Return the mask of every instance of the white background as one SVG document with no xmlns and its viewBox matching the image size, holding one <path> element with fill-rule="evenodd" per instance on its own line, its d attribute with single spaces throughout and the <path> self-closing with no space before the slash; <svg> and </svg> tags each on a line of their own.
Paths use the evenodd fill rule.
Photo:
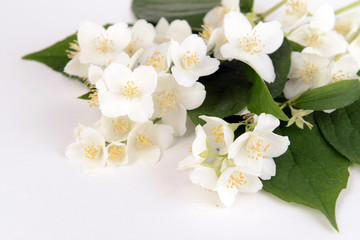
<svg viewBox="0 0 360 240">
<path fill-rule="evenodd" d="M 28 240 L 93 239 L 300 239 L 357 239 L 360 234 L 360 166 L 351 167 L 348 188 L 341 193 L 337 206 L 337 217 L 340 233 L 335 232 L 324 216 L 317 211 L 295 204 L 289 204 L 265 192 L 238 195 L 236 202 L 230 210 L 222 207 L 216 193 L 210 193 L 190 183 L 187 172 L 176 171 L 178 162 L 188 155 L 188 149 L 194 137 L 190 131 L 184 138 L 176 140 L 174 147 L 166 151 L 158 164 L 147 166 L 135 163 L 119 168 L 107 170 L 95 176 L 84 175 L 76 164 L 69 161 L 64 155 L 66 146 L 73 142 L 72 130 L 79 122 L 91 126 L 99 117 L 97 110 L 89 108 L 87 102 L 75 99 L 87 90 L 76 81 L 70 80 L 39 63 L 20 60 L 21 56 L 42 49 L 75 32 L 80 21 L 89 20 L 102 24 L 122 21 L 133 22 L 134 18 L 130 9 L 130 0 L 75 1 L 71 0 L 51 1 L 47 0 L 5 1 L 0 2 L 0 77 L 1 81 L 0 152 L 0 240 L 24 239 Z M 351 1 L 333 1 L 334 6 L 340 6 Z M 326 1 L 313 1 L 312 10 Z"/>
</svg>

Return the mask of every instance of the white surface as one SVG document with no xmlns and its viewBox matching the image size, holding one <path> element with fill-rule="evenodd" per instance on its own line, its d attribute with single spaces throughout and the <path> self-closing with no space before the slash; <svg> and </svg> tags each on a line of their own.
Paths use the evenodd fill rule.
<svg viewBox="0 0 360 240">
<path fill-rule="evenodd" d="M 312 239 L 356 239 L 360 234 L 359 222 L 360 218 L 360 166 L 350 167 L 351 176 L 347 189 L 341 193 L 337 206 L 337 217 L 340 233 L 335 232 L 325 218 L 317 211 L 294 204 L 286 203 L 267 193 L 239 195 L 233 207 L 229 209 L 222 208 L 216 193 L 210 193 L 192 184 L 187 174 L 176 170 L 178 162 L 185 157 L 193 138 L 191 133 L 181 140 L 177 140 L 175 146 L 164 153 L 160 163 L 150 166 L 133 163 L 127 166 L 105 171 L 98 175 L 90 177 L 83 174 L 78 166 L 64 157 L 65 146 L 73 142 L 72 130 L 79 122 L 90 125 L 98 119 L 99 114 L 95 109 L 90 109 L 85 101 L 77 100 L 76 97 L 86 92 L 85 88 L 75 81 L 70 80 L 38 63 L 20 60 L 21 56 L 41 49 L 75 32 L 80 21 L 87 20 L 103 23 L 122 21 L 132 22 L 134 18 L 131 13 L 129 0 L 78 1 L 70 0 L 54 1 L 38 0 L 24 1 L 1 1 L 0 6 L 0 24 L 1 30 L 0 47 L 1 57 L 0 61 L 2 90 L 0 97 L 2 111 L 0 123 L 1 136 L 0 183 L 0 239 L 7 240 L 24 239 L 28 240 L 93 239 Z M 316 6 L 325 1 L 316 0 Z"/>
</svg>

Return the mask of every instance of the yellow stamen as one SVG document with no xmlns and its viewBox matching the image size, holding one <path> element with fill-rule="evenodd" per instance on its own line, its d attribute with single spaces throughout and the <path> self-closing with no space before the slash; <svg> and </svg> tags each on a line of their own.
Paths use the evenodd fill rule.
<svg viewBox="0 0 360 240">
<path fill-rule="evenodd" d="M 176 104 L 176 97 L 174 93 L 163 91 L 163 92 L 157 95 L 155 99 L 155 100 L 159 105 L 160 109 L 160 113 L 163 114 L 168 110 L 174 110 L 174 108 Z"/>
<path fill-rule="evenodd" d="M 99 152 L 99 151 L 95 146 L 91 144 L 91 145 L 86 146 L 84 150 L 85 150 L 85 158 L 93 160 L 98 156 Z"/>
<path fill-rule="evenodd" d="M 119 146 L 115 146 L 115 145 L 108 148 L 109 158 L 110 159 L 116 161 L 122 160 L 121 159 L 122 155 L 124 152 L 124 150 Z"/>
<path fill-rule="evenodd" d="M 125 86 L 121 88 L 121 93 L 129 100 L 131 100 L 137 96 L 139 92 L 138 88 L 134 83 L 133 81 L 128 81 L 126 85 Z"/>
<path fill-rule="evenodd" d="M 130 127 L 129 124 L 129 122 L 123 117 L 119 118 L 115 120 L 114 118 L 112 121 L 113 128 L 113 132 L 118 134 L 126 132 L 128 132 Z"/>
<path fill-rule="evenodd" d="M 232 174 L 228 180 L 226 184 L 226 187 L 229 188 L 239 190 L 241 186 L 247 184 L 247 180 L 246 179 L 240 171 L 235 170 Z"/>
<path fill-rule="evenodd" d="M 183 53 L 182 59 L 183 63 L 186 68 L 191 68 L 196 66 L 200 63 L 199 58 L 199 56 L 197 52 L 193 52 L 187 51 L 184 55 Z"/>
<path fill-rule="evenodd" d="M 136 137 L 136 147 L 141 150 L 146 148 L 149 147 L 153 146 L 151 138 L 145 135 L 141 135 Z"/>
<path fill-rule="evenodd" d="M 249 34 L 247 34 L 241 38 L 239 40 L 241 46 L 244 51 L 252 55 L 255 54 L 262 53 L 263 49 L 265 46 L 261 41 L 259 38 L 259 35 L 258 35 L 255 30 L 253 33 Z"/>
<path fill-rule="evenodd" d="M 218 143 L 223 142 L 224 138 L 223 126 L 221 125 L 216 126 L 218 127 L 213 127 L 210 131 L 210 135 L 216 136 L 215 142 Z"/>
</svg>

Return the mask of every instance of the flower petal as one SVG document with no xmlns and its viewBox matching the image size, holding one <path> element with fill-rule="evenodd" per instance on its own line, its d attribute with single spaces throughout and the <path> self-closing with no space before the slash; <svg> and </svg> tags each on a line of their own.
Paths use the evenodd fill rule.
<svg viewBox="0 0 360 240">
<path fill-rule="evenodd" d="M 254 54 L 248 56 L 248 62 L 247 62 L 259 75 L 263 80 L 269 83 L 271 83 L 275 81 L 276 74 L 275 73 L 274 67 L 271 59 L 268 55 L 264 54 Z"/>
<path fill-rule="evenodd" d="M 175 109 L 168 109 L 164 115 L 162 117 L 162 121 L 163 123 L 171 126 L 174 130 L 174 136 L 181 136 L 185 134 L 186 130 L 186 126 L 187 112 L 184 106 L 180 104 L 176 104 L 174 108 Z"/>
<path fill-rule="evenodd" d="M 192 33 L 191 27 L 190 26 L 186 20 L 174 20 L 170 25 L 167 31 L 166 38 L 167 40 L 171 40 L 172 39 L 180 43 L 182 43 L 186 37 L 190 36 Z"/>
<path fill-rule="evenodd" d="M 310 22 L 310 27 L 314 29 L 316 29 L 322 32 L 327 32 L 333 29 L 335 25 L 335 17 L 334 10 L 332 6 L 328 4 L 324 4 L 318 9 L 312 18 Z"/>
<path fill-rule="evenodd" d="M 209 190 L 216 191 L 217 183 L 218 179 L 216 173 L 212 168 L 200 166 L 194 169 L 190 176 L 192 183 L 199 185 L 204 188 Z"/>
<path fill-rule="evenodd" d="M 276 172 L 276 165 L 273 159 L 271 158 L 264 158 L 263 161 L 262 168 L 260 176 L 260 178 L 264 180 L 268 180 L 273 176 L 275 176 Z"/>
<path fill-rule="evenodd" d="M 266 133 L 264 134 L 260 134 L 262 135 L 258 137 L 262 140 L 263 140 L 263 146 L 268 146 L 266 152 L 264 152 L 267 156 L 268 157 L 277 157 L 283 154 L 287 151 L 288 147 L 290 144 L 290 142 L 287 136 L 282 136 L 272 133 Z"/>
<path fill-rule="evenodd" d="M 178 86 L 176 96 L 177 94 L 177 100 L 180 104 L 184 105 L 187 110 L 191 110 L 196 108 L 200 106 L 204 101 L 206 96 L 206 93 L 204 85 L 198 82 L 197 82 L 190 87 L 188 87 Z"/>
<path fill-rule="evenodd" d="M 149 133 L 153 143 L 158 146 L 161 150 L 164 150 L 168 148 L 172 145 L 173 141 L 173 137 L 174 131 L 172 127 L 167 125 L 161 124 L 154 124 L 151 129 Z"/>
<path fill-rule="evenodd" d="M 178 84 L 183 86 L 188 87 L 192 86 L 199 78 L 199 76 L 194 73 L 193 72 L 184 70 L 175 66 L 174 65 L 171 69 L 171 71 L 174 77 Z"/>
<path fill-rule="evenodd" d="M 252 27 L 250 23 L 246 17 L 242 14 L 239 12 L 232 11 L 225 15 L 224 22 L 224 32 L 227 40 L 228 40 L 231 45 L 238 45 L 239 43 L 239 38 L 246 35 L 247 34 L 251 33 L 252 29 Z"/>
<path fill-rule="evenodd" d="M 280 125 L 280 121 L 275 117 L 273 115 L 269 114 L 262 113 L 259 117 L 257 123 L 256 127 L 254 128 L 253 132 L 271 132 L 275 129 Z"/>
<path fill-rule="evenodd" d="M 114 117 L 123 116 L 127 114 L 130 104 L 128 100 L 121 95 L 119 94 L 115 94 L 108 91 L 104 93 L 103 94 L 101 98 L 99 98 L 100 112 L 101 110 L 102 114 L 108 117 Z"/>
<path fill-rule="evenodd" d="M 206 54 L 206 45 L 203 40 L 202 38 L 195 34 L 192 34 L 184 39 L 184 40 L 181 44 L 181 49 L 183 54 L 190 50 L 191 53 L 195 53 L 195 51 L 198 55 L 200 63 Z"/>
<path fill-rule="evenodd" d="M 283 42 L 284 38 L 284 34 L 281 28 L 281 24 L 280 23 L 276 21 L 271 21 L 273 22 L 267 22 L 265 23 L 261 22 L 255 26 L 253 31 L 257 33 L 261 42 L 264 46 L 263 51 L 263 53 L 270 54 L 274 52 L 278 49 L 279 49 Z"/>
<path fill-rule="evenodd" d="M 219 69 L 220 61 L 214 58 L 212 58 L 209 56 L 205 56 L 201 62 L 200 63 L 200 64 L 192 68 L 191 71 L 197 75 L 201 76 L 205 76 L 210 75 L 217 71 Z"/>
<path fill-rule="evenodd" d="M 129 68 L 124 65 L 123 65 L 116 63 L 111 63 L 104 71 L 104 80 L 106 84 L 110 91 L 116 93 L 120 93 L 122 88 L 127 82 L 132 80 L 132 72 Z"/>
<path fill-rule="evenodd" d="M 128 109 L 127 114 L 131 120 L 135 121 L 136 122 L 144 122 L 150 119 L 154 111 L 154 107 L 153 100 L 151 95 L 142 95 L 138 97 L 131 100 Z"/>
<path fill-rule="evenodd" d="M 89 64 L 84 64 L 80 62 L 79 55 L 77 55 L 67 63 L 64 69 L 64 72 L 68 74 L 73 76 L 77 76 L 83 78 L 83 77 L 87 77 L 88 74 Z"/>
<path fill-rule="evenodd" d="M 138 88 L 141 94 L 151 94 L 155 91 L 157 83 L 157 74 L 153 67 L 149 66 L 140 66 L 133 71 L 132 78 L 133 81 Z"/>
</svg>

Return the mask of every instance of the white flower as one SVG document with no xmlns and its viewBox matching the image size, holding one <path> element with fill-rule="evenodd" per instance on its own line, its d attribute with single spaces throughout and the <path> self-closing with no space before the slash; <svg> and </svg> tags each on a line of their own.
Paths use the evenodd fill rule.
<svg viewBox="0 0 360 240">
<path fill-rule="evenodd" d="M 132 129 L 136 126 L 137 123 L 131 120 L 126 116 L 122 116 L 115 118 L 111 118 L 104 116 L 102 116 L 101 120 L 97 122 L 94 128 L 98 130 L 98 131 L 102 133 L 106 141 L 111 142 L 121 141 L 125 141 L 127 138 Z"/>
<path fill-rule="evenodd" d="M 347 43 L 343 36 L 332 30 L 334 29 L 335 23 L 335 16 L 333 8 L 329 5 L 325 4 L 316 12 L 309 23 L 302 26 L 293 31 L 288 37 L 288 39 L 298 43 L 303 46 L 312 47 L 320 51 L 320 53 L 327 57 L 332 57 L 338 54 L 346 52 L 347 47 Z"/>
<path fill-rule="evenodd" d="M 155 34 L 155 30 L 154 26 L 146 21 L 146 20 L 141 19 L 136 21 L 131 29 L 131 41 L 128 45 L 125 51 L 129 56 L 133 56 L 138 50 L 142 48 L 146 48 L 152 46 L 154 43 Z"/>
<path fill-rule="evenodd" d="M 231 12 L 226 15 L 224 21 L 224 30 L 226 38 L 229 43 L 224 44 L 220 49 L 222 56 L 228 59 L 236 59 L 244 62 L 250 65 L 260 76 L 263 79 L 267 82 L 275 82 L 275 73 L 272 61 L 268 55 L 276 51 L 282 44 L 284 36 L 280 23 L 276 22 L 259 23 L 253 29 L 250 22 L 248 20 L 244 15 L 238 12 Z"/>
<path fill-rule="evenodd" d="M 88 74 L 89 64 L 84 64 L 80 62 L 79 55 L 76 55 L 66 64 L 64 68 L 64 72 L 72 76 L 76 76 L 84 79 L 87 78 Z"/>
<path fill-rule="evenodd" d="M 170 44 L 169 42 L 167 43 L 163 43 L 157 46 L 150 47 L 145 49 L 144 50 L 139 58 L 139 64 L 142 65 L 151 66 L 155 69 L 157 73 L 161 73 L 168 72 L 171 64 L 172 63 L 170 53 Z"/>
<path fill-rule="evenodd" d="M 156 34 L 155 39 L 155 43 L 156 43 L 160 44 L 172 40 L 179 42 L 180 44 L 184 39 L 192 34 L 192 31 L 190 26 L 186 20 L 175 20 L 169 24 L 169 23 L 163 16 L 158 22 L 155 28 Z"/>
<path fill-rule="evenodd" d="M 336 20 L 334 30 L 338 33 L 342 35 L 347 39 L 352 37 L 355 34 L 359 27 L 360 16 L 360 12 L 357 10 L 352 10 L 354 11 L 349 11 L 340 15 L 336 17 Z"/>
<path fill-rule="evenodd" d="M 222 119 L 217 117 L 200 116 L 198 117 L 206 122 L 206 123 L 203 127 L 207 137 L 208 144 L 212 151 L 220 155 L 227 154 L 229 145 L 233 143 L 234 139 L 234 131 L 229 127 L 229 123 L 228 123 Z"/>
<path fill-rule="evenodd" d="M 287 33 L 289 29 L 290 29 L 296 25 L 306 17 L 308 13 L 308 0 L 288 0 L 286 3 L 285 8 L 279 13 L 277 18 L 280 23 L 282 24 L 283 28 Z"/>
<path fill-rule="evenodd" d="M 257 176 L 252 175 L 247 173 L 243 171 L 241 167 L 232 167 L 226 169 L 220 176 L 218 180 L 216 188 L 220 199 L 224 206 L 229 207 L 234 203 L 235 197 L 238 192 L 254 193 L 262 189 L 262 183 Z"/>
<path fill-rule="evenodd" d="M 103 79 L 103 69 L 101 67 L 94 65 L 91 64 L 88 69 L 88 75 L 87 73 L 89 83 L 95 86 L 98 81 Z"/>
<path fill-rule="evenodd" d="M 108 117 L 116 117 L 128 115 L 131 120 L 138 122 L 143 122 L 148 120 L 152 116 L 154 109 L 153 107 L 152 94 L 155 90 L 157 82 L 157 73 L 151 66 L 141 66 L 132 71 L 124 65 L 113 63 L 106 68 L 104 72 L 104 81 L 98 81 L 97 85 L 96 85 L 99 90 L 99 103 L 102 114 Z"/>
<path fill-rule="evenodd" d="M 198 36 L 193 34 L 188 37 L 180 44 L 174 41 L 172 42 L 171 49 L 171 54 L 174 65 L 171 69 L 171 71 L 174 77 L 179 84 L 186 87 L 190 87 L 192 85 L 202 76 L 206 76 L 211 74 L 218 70 L 220 64 L 219 60 L 206 56 L 206 46 L 203 40 Z"/>
<path fill-rule="evenodd" d="M 311 48 L 306 48 L 301 53 L 297 52 L 293 52 L 291 56 L 291 65 L 288 77 L 290 78 L 286 83 L 284 89 L 284 94 L 287 99 L 290 99 L 310 89 L 319 87 L 330 83 L 331 79 L 330 73 L 328 68 L 329 64 L 329 59 L 316 53 Z"/>
<path fill-rule="evenodd" d="M 349 46 L 348 51 L 350 52 L 348 53 L 352 53 L 355 54 L 360 55 L 360 35 L 354 39 Z"/>
<path fill-rule="evenodd" d="M 238 12 L 240 11 L 240 7 L 239 0 L 222 0 L 219 6 L 216 6 L 208 12 L 206 14 L 203 20 L 205 25 L 209 26 L 214 29 L 220 27 L 222 27 L 225 15 L 231 11 L 235 11 Z"/>
<path fill-rule="evenodd" d="M 87 127 L 82 124 L 80 122 L 79 124 L 73 131 L 73 135 L 77 142 L 79 141 L 81 132 L 83 132 L 81 131 Z"/>
<path fill-rule="evenodd" d="M 262 189 L 262 184 L 258 177 L 244 172 L 242 170 L 240 167 L 231 167 L 224 170 L 221 174 L 219 178 L 218 177 L 215 170 L 211 167 L 199 166 L 193 170 L 190 176 L 192 183 L 199 185 L 204 188 L 213 191 L 217 191 L 220 199 L 224 206 L 229 207 L 234 203 L 235 197 L 238 192 L 244 192 L 251 193 L 256 192 Z"/>
<path fill-rule="evenodd" d="M 118 166 L 123 165 L 128 163 L 128 159 L 126 145 L 122 143 L 112 143 L 107 146 L 108 156 L 108 157 L 106 160 L 107 165 L 110 166 Z"/>
<path fill-rule="evenodd" d="M 79 141 L 68 146 L 66 150 L 66 155 L 69 159 L 79 161 L 84 171 L 89 174 L 93 174 L 101 170 L 105 166 L 105 162 L 108 156 L 107 150 L 105 146 L 105 140 L 103 136 L 99 132 L 92 128 L 87 127 L 82 130 L 80 134 Z"/>
<path fill-rule="evenodd" d="M 220 60 L 225 60 L 225 59 L 222 55 L 220 50 L 222 46 L 226 43 L 227 43 L 227 40 L 225 36 L 223 28 L 217 28 L 213 30 L 213 29 L 207 26 L 206 25 L 204 30 L 200 35 L 204 40 L 207 44 L 207 51 L 208 53 L 212 51 L 213 51 L 214 55 L 214 57 Z"/>
<path fill-rule="evenodd" d="M 191 155 L 186 158 L 180 162 L 179 161 L 178 169 L 182 170 L 183 169 L 198 167 L 202 163 L 207 159 L 209 150 L 208 146 L 207 137 L 207 136 L 204 130 L 201 125 L 197 125 L 195 129 L 195 133 L 196 137 L 192 145 L 191 150 Z"/>
<path fill-rule="evenodd" d="M 239 167 L 247 173 L 259 176 L 263 179 L 270 179 L 270 177 L 275 175 L 275 168 L 276 168 L 273 157 L 277 157 L 285 153 L 290 143 L 288 137 L 284 137 L 273 133 L 272 131 L 279 126 L 280 123 L 278 119 L 271 115 L 262 113 L 259 117 L 257 124 L 253 131 L 244 133 L 235 140 L 229 147 L 228 157 L 233 160 L 235 165 Z"/>
<path fill-rule="evenodd" d="M 197 82 L 190 87 L 184 87 L 179 85 L 175 80 L 171 74 L 160 74 L 158 77 L 158 83 L 157 88 L 153 95 L 154 106 L 155 110 L 154 113 L 153 118 L 161 118 L 163 123 L 169 125 L 173 127 L 175 136 L 182 136 L 186 132 L 186 128 L 187 110 L 191 110 L 196 108 L 200 106 L 203 102 L 205 98 L 206 94 L 205 88 L 202 84 Z"/>
<path fill-rule="evenodd" d="M 221 118 L 204 116 L 198 117 L 202 119 L 207 122 L 203 127 L 199 124 L 196 128 L 196 137 L 192 145 L 192 154 L 179 163 L 179 169 L 184 169 L 189 168 L 196 167 L 203 163 L 212 164 L 219 161 L 219 155 L 223 155 L 227 153 L 228 147 L 234 140 L 234 131 L 230 128 L 228 123 Z"/>
<path fill-rule="evenodd" d="M 147 164 L 158 162 L 160 158 L 161 154 L 161 150 L 166 149 L 171 146 L 173 139 L 173 131 L 172 127 L 166 125 L 158 124 L 154 124 L 150 121 L 141 124 L 134 128 L 129 135 L 127 144 L 128 148 L 128 154 L 130 159 L 133 160 L 140 161 Z"/>
<path fill-rule="evenodd" d="M 111 26 L 106 30 L 100 25 L 95 24 L 90 22 L 82 22 L 78 30 L 78 40 L 80 48 L 79 59 L 82 64 L 93 64 L 101 66 L 107 65 L 112 61 L 116 59 L 120 53 L 122 53 L 129 43 L 131 38 L 131 32 L 126 23 L 118 23 Z"/>
<path fill-rule="evenodd" d="M 360 69 L 360 56 L 355 54 L 348 54 L 343 56 L 338 60 L 332 63 L 331 68 L 332 82 L 335 82 L 343 80 L 359 79 L 359 77 L 357 74 Z"/>
</svg>

